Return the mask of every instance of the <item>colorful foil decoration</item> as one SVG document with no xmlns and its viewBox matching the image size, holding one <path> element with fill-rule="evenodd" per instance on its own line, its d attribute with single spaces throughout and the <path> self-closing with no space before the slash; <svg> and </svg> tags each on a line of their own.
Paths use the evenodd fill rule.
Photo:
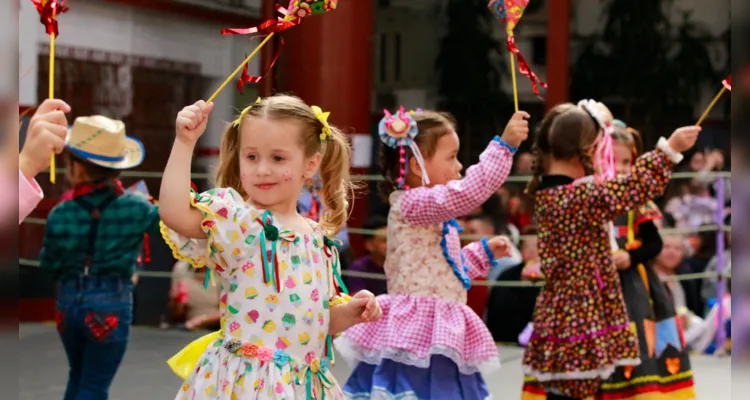
<svg viewBox="0 0 750 400">
<path fill-rule="evenodd" d="M 40 15 L 40 21 L 45 27 L 46 33 L 51 36 L 59 36 L 57 16 L 68 11 L 69 7 L 65 4 L 65 0 L 31 0 Z"/>
<path fill-rule="evenodd" d="M 59 34 L 57 16 L 68 11 L 65 0 L 31 0 L 40 15 L 40 21 L 45 28 L 46 32 L 50 37 L 49 72 L 48 99 L 54 99 L 54 89 L 55 85 L 54 81 L 55 75 L 54 69 L 55 51 L 55 39 Z M 53 151 L 50 155 L 50 182 L 54 184 L 56 180 L 55 155 Z"/>
<path fill-rule="evenodd" d="M 712 100 L 699 119 L 696 123 L 696 126 L 700 126 L 705 119 L 718 101 L 724 93 L 727 90 L 731 92 L 731 84 L 732 86 L 731 74 L 729 77 L 722 81 L 722 87 L 715 97 Z"/>
<path fill-rule="evenodd" d="M 337 9 L 338 0 L 291 0 L 287 9 L 277 3 L 276 10 L 280 14 L 277 18 L 265 21 L 259 25 L 247 28 L 222 28 L 222 35 L 248 35 L 257 34 L 252 38 L 261 37 L 266 37 L 246 58 L 242 63 L 209 98 L 207 102 L 213 101 L 220 91 L 239 73 L 241 74 L 237 84 L 237 90 L 241 93 L 245 83 L 257 83 L 273 68 L 284 46 L 283 38 L 271 61 L 260 76 L 251 76 L 248 71 L 248 63 L 275 34 L 300 24 L 304 18 Z"/>
<path fill-rule="evenodd" d="M 507 47 L 510 53 L 511 61 L 511 69 L 513 81 L 514 99 L 516 107 L 516 111 L 518 111 L 518 105 L 517 84 L 515 76 L 515 64 L 514 57 L 518 58 L 519 71 L 530 80 L 534 94 L 539 97 L 539 86 L 547 88 L 547 84 L 540 79 L 531 69 L 527 61 L 515 44 L 514 31 L 524 12 L 530 0 L 489 0 L 488 7 L 498 20 L 505 26 L 507 37 Z"/>
<path fill-rule="evenodd" d="M 723 80 L 722 83 L 725 88 L 731 92 L 732 88 L 732 79 L 731 74 L 727 79 Z"/>
<path fill-rule="evenodd" d="M 408 156 L 406 152 L 406 147 L 410 148 L 417 161 L 422 173 L 422 185 L 429 185 L 429 179 L 424 164 L 424 160 L 418 147 L 415 143 L 414 139 L 418 133 L 418 129 L 416 121 L 412 115 L 417 112 L 406 113 L 402 105 L 399 110 L 395 115 L 391 114 L 388 110 L 384 110 L 385 117 L 379 122 L 379 136 L 381 140 L 386 146 L 399 149 L 400 174 L 397 180 L 398 188 L 409 189 L 405 180 L 408 173 Z"/>
</svg>

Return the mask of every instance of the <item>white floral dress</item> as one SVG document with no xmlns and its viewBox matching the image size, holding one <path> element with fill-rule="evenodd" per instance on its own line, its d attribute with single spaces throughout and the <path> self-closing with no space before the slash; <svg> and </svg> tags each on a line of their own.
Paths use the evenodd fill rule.
<svg viewBox="0 0 750 400">
<path fill-rule="evenodd" d="M 314 234 L 300 235 L 285 229 L 277 224 L 270 212 L 258 209 L 246 203 L 234 189 L 212 189 L 193 198 L 193 205 L 204 214 L 202 226 L 208 238 L 204 240 L 187 239 L 162 225 L 162 234 L 177 258 L 189 261 L 195 266 L 207 266 L 218 276 L 221 289 L 222 330 L 215 341 L 207 348 L 177 394 L 176 400 L 217 399 L 235 400 L 264 399 L 343 399 L 343 394 L 328 368 L 332 351 L 329 334 L 329 301 L 342 290 L 338 261 L 338 253 L 314 222 L 310 221 Z"/>
</svg>

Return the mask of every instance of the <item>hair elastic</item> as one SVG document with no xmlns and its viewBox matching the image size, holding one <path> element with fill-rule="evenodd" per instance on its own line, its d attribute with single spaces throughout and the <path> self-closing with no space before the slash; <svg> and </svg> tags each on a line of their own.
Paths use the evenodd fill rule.
<svg viewBox="0 0 750 400">
<path fill-rule="evenodd" d="M 261 97 L 258 97 L 255 103 L 248 106 L 244 109 L 243 109 L 238 117 L 233 121 L 232 126 L 235 128 L 239 128 L 241 122 L 254 105 L 260 104 L 262 100 Z"/>
<path fill-rule="evenodd" d="M 331 112 L 323 112 L 321 108 L 317 106 L 312 106 L 311 109 L 322 126 L 322 131 L 320 134 L 320 139 L 323 143 L 327 142 L 328 138 L 332 136 L 330 126 L 328 122 L 328 118 Z"/>
<path fill-rule="evenodd" d="M 379 124 L 379 135 L 381 140 L 386 146 L 399 149 L 400 155 L 399 159 L 400 165 L 400 173 L 397 182 L 399 188 L 409 189 L 404 182 L 408 173 L 408 156 L 405 148 L 409 147 L 419 166 L 422 174 L 422 185 L 429 185 L 429 179 L 424 164 L 424 160 L 418 147 L 415 143 L 414 139 L 418 133 L 417 121 L 412 116 L 423 112 L 419 109 L 406 113 L 402 105 L 399 110 L 395 115 L 391 114 L 388 110 L 384 110 L 385 115 Z"/>
<path fill-rule="evenodd" d="M 601 179 L 614 179 L 616 176 L 616 172 L 614 159 L 612 134 L 614 130 L 613 122 L 607 120 L 603 112 L 595 100 L 588 99 L 579 101 L 577 105 L 580 109 L 584 111 L 594 119 L 598 126 L 604 133 L 604 138 L 600 142 L 596 150 L 599 155 L 598 163 L 600 173 L 598 177 Z"/>
</svg>

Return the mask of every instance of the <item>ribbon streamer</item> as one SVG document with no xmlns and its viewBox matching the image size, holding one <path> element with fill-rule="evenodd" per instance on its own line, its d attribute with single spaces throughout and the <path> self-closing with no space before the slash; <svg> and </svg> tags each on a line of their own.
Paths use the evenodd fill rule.
<svg viewBox="0 0 750 400">
<path fill-rule="evenodd" d="M 277 61 L 286 42 L 281 37 L 279 45 L 271 61 L 262 74 L 258 76 L 254 76 L 249 74 L 248 63 L 245 63 L 241 74 L 236 86 L 237 90 L 242 94 L 245 83 L 256 83 L 262 80 L 270 71 L 273 67 Z"/>
<path fill-rule="evenodd" d="M 222 35 L 248 35 L 260 33 L 253 38 L 267 37 L 274 33 L 279 33 L 285 30 L 300 24 L 302 20 L 300 19 L 291 20 L 288 10 L 277 3 L 276 8 L 277 12 L 285 16 L 284 18 L 279 17 L 265 21 L 259 25 L 247 28 L 222 28 Z M 248 63 L 244 63 L 242 71 L 236 87 L 239 92 L 243 93 L 243 88 L 246 83 L 256 83 L 262 80 L 270 71 L 276 63 L 285 44 L 282 37 L 280 43 L 271 61 L 262 74 L 258 76 L 249 75 L 248 67 Z"/>
<path fill-rule="evenodd" d="M 513 36 L 508 36 L 507 43 L 508 50 L 515 55 L 518 60 L 519 67 L 519 71 L 531 81 L 533 92 L 538 98 L 543 99 L 539 93 L 539 85 L 546 89 L 548 85 L 538 77 L 538 75 L 531 70 L 528 63 L 517 47 Z"/>
<path fill-rule="evenodd" d="M 288 9 L 276 4 L 277 11 L 285 17 L 283 19 L 279 17 L 264 22 L 258 26 L 246 28 L 223 28 L 222 35 L 239 34 L 267 33 L 265 38 L 245 60 L 235 69 L 212 95 L 208 98 L 207 103 L 212 102 L 220 92 L 238 73 L 242 73 L 240 80 L 237 85 L 238 90 L 241 90 L 245 83 L 250 82 L 258 82 L 274 65 L 280 53 L 281 47 L 283 47 L 283 40 L 273 60 L 262 76 L 257 77 L 249 76 L 247 64 L 274 35 L 301 23 L 303 18 L 313 15 L 335 10 L 339 0 L 317 0 L 313 1 L 309 0 L 291 0 Z"/>
</svg>

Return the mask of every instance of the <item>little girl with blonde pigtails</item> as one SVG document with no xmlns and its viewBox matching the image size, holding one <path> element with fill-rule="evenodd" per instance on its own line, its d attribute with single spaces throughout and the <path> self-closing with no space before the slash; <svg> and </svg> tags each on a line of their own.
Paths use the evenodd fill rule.
<svg viewBox="0 0 750 400">
<path fill-rule="evenodd" d="M 459 140 L 453 120 L 449 115 L 431 111 L 404 112 L 403 106 L 397 113 L 386 112 L 379 125 L 381 142 L 381 164 L 385 178 L 380 190 L 390 203 L 387 231 L 387 253 L 384 269 L 387 277 L 388 295 L 377 296 L 384 315 L 379 321 L 350 327 L 336 342 L 336 349 L 355 368 L 343 389 L 350 399 L 451 399 L 480 400 L 490 397 L 481 373 L 489 373 L 499 366 L 497 347 L 483 321 L 465 304 L 471 280 L 486 276 L 494 259 L 509 255 L 510 241 L 505 237 L 486 239 L 461 247 L 460 228 L 455 219 L 466 215 L 483 204 L 504 182 L 510 171 L 514 153 L 528 134 L 528 113 L 514 113 L 501 138 L 496 136 L 480 156 L 479 163 L 466 169 L 464 179 L 460 178 L 462 166 L 458 160 Z"/>
<path fill-rule="evenodd" d="M 189 192 L 191 159 L 196 142 L 203 133 L 214 104 L 200 101 L 183 109 L 176 118 L 176 138 L 163 177 L 160 195 L 162 234 L 176 257 L 199 267 L 205 265 L 221 289 L 221 329 L 192 343 L 168 362 L 175 372 L 185 380 L 175 399 L 344 399 L 343 393 L 329 369 L 333 360 L 332 337 L 359 323 L 375 321 L 381 317 L 380 305 L 371 292 L 362 291 L 349 298 L 341 277 L 338 253 L 332 239 L 345 223 L 348 213 L 350 150 L 343 133 L 328 122 L 328 114 L 292 96 L 277 95 L 260 100 L 246 108 L 224 133 L 216 177 L 216 188 L 200 194 Z M 305 182 L 319 172 L 322 182 L 321 195 L 325 210 L 318 223 L 302 217 L 297 211 L 297 200 Z"/>
</svg>

